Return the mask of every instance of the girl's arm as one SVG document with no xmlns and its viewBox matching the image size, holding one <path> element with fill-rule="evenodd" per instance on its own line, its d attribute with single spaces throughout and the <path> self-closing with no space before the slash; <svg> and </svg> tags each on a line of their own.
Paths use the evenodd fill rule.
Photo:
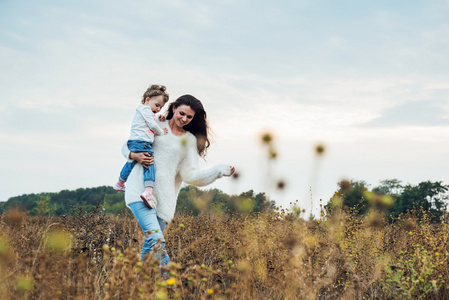
<svg viewBox="0 0 449 300">
<path fill-rule="evenodd" d="M 231 176 L 234 172 L 234 167 L 229 165 L 223 164 L 216 165 L 210 168 L 204 169 L 199 169 L 198 164 L 198 156 L 196 144 L 196 140 L 193 136 L 192 140 L 191 138 L 186 146 L 188 147 L 187 154 L 182 163 L 180 170 L 180 174 L 182 179 L 185 183 L 197 186 L 204 186 L 213 183 L 217 179 L 223 176 Z"/>
<path fill-rule="evenodd" d="M 149 106 L 144 105 L 138 110 L 140 111 L 148 126 L 156 135 L 163 135 L 166 133 L 165 132 L 157 123 L 154 117 L 154 115 Z"/>
</svg>

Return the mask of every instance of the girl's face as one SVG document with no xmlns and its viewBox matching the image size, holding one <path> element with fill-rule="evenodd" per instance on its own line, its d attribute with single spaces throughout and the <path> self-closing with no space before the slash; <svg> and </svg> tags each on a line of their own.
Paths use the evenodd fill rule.
<svg viewBox="0 0 449 300">
<path fill-rule="evenodd" d="M 148 97 L 146 98 L 146 102 L 145 104 L 149 105 L 154 114 L 161 112 L 160 111 L 165 104 L 164 98 L 163 95 L 157 95 L 159 96 L 154 96 L 150 98 Z"/>
<path fill-rule="evenodd" d="M 175 123 L 178 127 L 183 127 L 190 123 L 192 120 L 195 114 L 195 112 L 190 106 L 186 105 L 180 105 L 179 107 L 175 108 L 173 108 L 173 119 Z"/>
</svg>

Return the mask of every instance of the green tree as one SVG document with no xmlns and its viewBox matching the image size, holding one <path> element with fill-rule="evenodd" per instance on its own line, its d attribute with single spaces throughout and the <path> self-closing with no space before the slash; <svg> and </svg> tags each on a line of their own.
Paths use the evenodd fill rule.
<svg viewBox="0 0 449 300">
<path fill-rule="evenodd" d="M 178 195 L 176 211 L 183 211 L 192 212 L 192 214 L 196 216 L 200 213 L 200 209 L 199 208 L 195 206 L 195 199 L 197 199 L 201 196 L 202 192 L 197 187 L 189 185 L 182 188 L 181 189 Z"/>
<path fill-rule="evenodd" d="M 114 207 L 113 211 L 117 210 L 119 206 L 119 201 L 123 207 L 125 205 L 123 193 L 116 192 L 109 186 L 102 186 L 94 188 L 82 188 L 75 190 L 63 190 L 57 193 L 27 194 L 10 198 L 0 206 L 1 211 L 4 211 L 16 206 L 28 211 L 31 215 L 44 214 L 52 214 L 57 215 L 70 214 L 72 207 L 75 206 L 81 207 L 87 212 L 91 212 L 95 206 L 99 204 Z M 109 199 L 112 203 L 108 203 Z"/>
<path fill-rule="evenodd" d="M 53 214 L 56 209 L 56 205 L 55 204 L 51 204 L 50 201 L 51 197 L 49 196 L 47 196 L 41 195 L 36 207 L 35 208 L 37 212 L 37 215 L 42 216 L 47 216 Z"/>
<path fill-rule="evenodd" d="M 23 195 L 11 198 L 0 205 L 0 211 L 4 211 L 14 206 L 18 206 L 26 210 L 32 215 L 67 215 L 71 213 L 73 207 L 77 207 L 88 213 L 92 212 L 97 205 L 101 205 L 105 213 L 110 214 L 117 214 L 126 213 L 127 211 L 123 193 L 114 191 L 111 186 L 101 186 L 94 188 L 81 188 L 74 190 L 63 190 L 57 193 L 47 193 Z M 250 213 L 262 211 L 275 208 L 275 202 L 271 200 L 263 193 L 255 194 L 253 190 L 242 193 L 239 195 L 229 195 L 218 189 L 202 190 L 194 186 L 189 185 L 181 188 L 177 201 L 177 211 L 185 210 L 192 213 L 193 215 L 197 215 L 203 211 L 215 212 L 219 211 L 232 214 L 236 211 L 244 210 Z"/>
<path fill-rule="evenodd" d="M 265 193 L 255 194 L 253 190 L 241 193 L 240 195 L 229 195 L 217 189 L 201 190 L 194 186 L 189 185 L 182 188 L 179 193 L 177 203 L 177 211 L 185 210 L 190 212 L 194 215 L 199 215 L 202 211 L 219 212 L 225 212 L 232 215 L 237 211 L 241 212 L 244 211 L 250 213 L 259 212 L 275 208 L 275 203 L 273 200 L 269 200 Z"/>
<path fill-rule="evenodd" d="M 443 185 L 441 181 L 433 182 L 427 180 L 416 185 L 405 185 L 403 191 L 399 196 L 397 201 L 397 205 L 395 205 L 394 210 L 396 214 L 407 213 L 405 212 L 420 208 L 430 213 L 438 220 L 442 215 L 447 206 L 445 202 L 449 197 L 446 193 L 449 189 L 449 185 Z"/>
<path fill-rule="evenodd" d="M 343 207 L 345 207 L 348 209 L 354 210 L 358 212 L 358 214 L 364 214 L 368 211 L 369 205 L 364 195 L 368 190 L 366 181 L 358 181 L 350 180 L 352 181 L 343 180 L 338 183 L 339 188 L 335 196 L 341 197 Z M 331 212 L 334 204 L 331 199 L 326 207 L 327 211 Z"/>
<path fill-rule="evenodd" d="M 380 185 L 372 189 L 373 192 L 381 194 L 388 194 L 392 196 L 396 196 L 397 199 L 397 196 L 403 191 L 403 187 L 400 180 L 396 179 L 387 179 L 380 181 Z"/>
</svg>

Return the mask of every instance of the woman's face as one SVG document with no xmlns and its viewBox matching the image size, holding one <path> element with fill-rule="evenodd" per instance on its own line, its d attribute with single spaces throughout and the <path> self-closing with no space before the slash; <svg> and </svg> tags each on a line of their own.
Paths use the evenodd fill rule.
<svg viewBox="0 0 449 300">
<path fill-rule="evenodd" d="M 186 105 L 180 105 L 179 107 L 175 108 L 173 108 L 173 119 L 176 125 L 180 127 L 184 127 L 185 126 L 191 122 L 195 114 L 195 112 L 190 106 Z"/>
</svg>

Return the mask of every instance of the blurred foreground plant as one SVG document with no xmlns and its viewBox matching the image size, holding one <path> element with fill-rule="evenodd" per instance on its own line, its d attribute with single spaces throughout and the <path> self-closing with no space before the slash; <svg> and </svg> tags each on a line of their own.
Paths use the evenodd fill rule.
<svg viewBox="0 0 449 300">
<path fill-rule="evenodd" d="M 32 217 L 24 215 L 0 215 L 0 294 L 7 299 L 51 299 L 55 298 L 116 299 L 198 299 L 215 298 L 238 299 L 294 299 L 301 298 L 336 299 L 373 299 L 448 298 L 449 269 L 447 264 L 449 231 L 445 220 L 438 227 L 425 218 L 418 217 L 411 213 L 390 224 L 381 210 L 373 210 L 365 216 L 358 215 L 356 211 L 349 213 L 337 205 L 333 212 L 324 216 L 319 220 L 304 221 L 296 216 L 303 211 L 298 208 L 297 213 L 268 211 L 251 215 L 243 212 L 232 217 L 222 213 L 203 213 L 196 217 L 189 214 L 178 214 L 166 231 L 166 247 L 173 262 L 164 270 L 169 276 L 162 277 L 157 262 L 149 258 L 143 263 L 138 259 L 142 232 L 134 219 L 107 217 L 102 224 L 97 219 L 89 223 L 69 222 L 67 218 Z M 96 229 L 100 224 L 106 232 L 116 230 L 115 238 L 103 239 L 103 231 Z M 85 251 L 79 251 L 86 241 L 86 233 L 92 244 Z M 96 240 L 102 240 L 103 244 L 97 248 Z M 334 204 L 342 203 L 336 196 Z M 96 235 L 90 238 L 89 231 Z"/>
</svg>

